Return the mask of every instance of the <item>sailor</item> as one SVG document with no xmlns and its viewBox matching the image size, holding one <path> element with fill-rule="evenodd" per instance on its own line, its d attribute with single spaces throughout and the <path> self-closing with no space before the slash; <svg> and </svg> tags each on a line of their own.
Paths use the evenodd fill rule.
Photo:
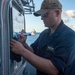
<svg viewBox="0 0 75 75">
<path fill-rule="evenodd" d="M 43 0 L 43 2 L 42 2 L 40 10 L 37 11 L 33 14 L 36 16 L 41 16 L 42 21 L 43 20 L 45 27 L 48 27 L 48 29 L 45 29 L 40 35 L 35 42 L 30 45 L 32 46 L 28 46 L 28 44 L 26 42 L 27 37 L 22 35 L 19 36 L 19 42 L 15 40 L 12 39 L 10 43 L 11 43 L 11 47 L 13 52 L 22 56 L 37 69 L 37 75 L 72 75 L 72 70 L 75 73 L 74 71 L 75 71 L 74 69 L 72 69 L 72 63 L 74 62 L 75 58 L 75 32 L 71 29 L 65 25 L 61 18 L 62 8 L 62 4 L 58 1 L 60 0 Z M 73 75 L 75 75 L 74 73 Z"/>
</svg>

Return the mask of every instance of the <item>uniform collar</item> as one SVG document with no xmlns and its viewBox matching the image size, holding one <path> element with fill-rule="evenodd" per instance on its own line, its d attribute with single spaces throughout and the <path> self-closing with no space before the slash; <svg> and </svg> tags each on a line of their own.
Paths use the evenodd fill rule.
<svg viewBox="0 0 75 75">
<path fill-rule="evenodd" d="M 55 37 L 59 36 L 63 31 L 65 26 L 64 22 L 62 21 L 61 21 L 54 33 L 52 35 Z M 49 28 L 49 30 L 50 30 L 50 29 Z"/>
</svg>

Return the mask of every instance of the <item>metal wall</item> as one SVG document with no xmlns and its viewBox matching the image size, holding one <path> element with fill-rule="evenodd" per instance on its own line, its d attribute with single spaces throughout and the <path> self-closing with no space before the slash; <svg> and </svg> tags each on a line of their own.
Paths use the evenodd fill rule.
<svg viewBox="0 0 75 75">
<path fill-rule="evenodd" d="M 13 16 L 12 9 L 12 2 L 13 4 L 12 0 L 5 0 L 0 0 L 0 75 L 28 75 L 25 70 L 26 70 L 26 62 L 21 56 L 21 61 L 20 62 L 12 61 L 10 58 L 10 39 L 13 38 L 13 26 L 12 17 L 13 19 L 12 14 Z M 33 6 L 29 6 L 29 4 L 25 4 L 24 8 L 25 7 L 25 6 L 29 8 L 25 8 L 23 10 L 23 6 L 17 6 L 19 5 L 14 6 L 18 8 L 15 8 L 19 10 L 19 12 L 23 12 L 24 18 L 25 21 L 25 13 L 24 15 L 26 9 L 28 13 L 29 13 L 33 12 L 34 9 L 34 5 L 33 0 L 31 0 L 33 5 Z M 14 1 L 20 2 L 22 0 L 13 0 Z M 24 29 L 25 27 L 25 22 L 24 24 Z M 33 10 L 32 9 L 33 7 Z"/>
<path fill-rule="evenodd" d="M 2 75 L 1 63 L 1 53 L 2 55 L 1 50 L 1 36 L 0 38 L 0 75 Z M 1 35 L 1 4 L 2 0 L 0 0 L 0 37 Z"/>
<path fill-rule="evenodd" d="M 10 51 L 10 40 L 9 35 L 10 37 L 9 32 L 9 25 L 8 22 L 9 24 L 8 19 L 9 14 L 8 16 L 8 10 L 9 0 L 0 0 L 1 1 L 0 4 L 1 2 L 0 6 L 1 4 L 0 9 L 0 13 L 1 11 L 0 16 L 1 14 L 0 19 L 0 23 L 1 21 L 0 28 L 1 28 L 0 31 L 1 36 L 0 37 L 1 43 L 0 41 L 1 48 L 0 46 L 1 58 L 1 75 L 9 75 L 9 71 L 10 67 L 9 68 L 10 61 L 9 63 L 10 59 L 9 61 L 10 54 L 9 49 Z"/>
</svg>

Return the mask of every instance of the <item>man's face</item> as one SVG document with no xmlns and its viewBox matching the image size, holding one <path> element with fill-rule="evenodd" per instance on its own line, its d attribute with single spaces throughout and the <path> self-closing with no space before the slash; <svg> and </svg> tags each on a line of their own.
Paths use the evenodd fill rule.
<svg viewBox="0 0 75 75">
<path fill-rule="evenodd" d="M 45 27 L 53 27 L 55 24 L 57 19 L 56 12 L 55 10 L 50 10 L 50 11 L 42 15 L 41 18 L 43 21 L 45 25 Z"/>
</svg>

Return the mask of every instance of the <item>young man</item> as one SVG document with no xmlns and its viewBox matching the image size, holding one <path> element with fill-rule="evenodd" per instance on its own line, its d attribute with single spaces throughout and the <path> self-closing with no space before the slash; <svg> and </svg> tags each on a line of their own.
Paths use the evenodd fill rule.
<svg viewBox="0 0 75 75">
<path fill-rule="evenodd" d="M 67 75 L 69 71 L 70 66 L 73 62 L 75 58 L 74 59 L 75 55 L 75 32 L 64 24 L 61 18 L 62 8 L 62 7 L 61 3 L 57 0 L 44 0 L 42 3 L 40 10 L 37 11 L 33 14 L 36 16 L 41 16 L 41 18 L 43 21 L 45 25 L 45 27 L 48 27 L 48 29 L 44 30 L 40 35 L 36 41 L 29 47 L 26 42 L 25 43 L 27 37 L 26 37 L 22 35 L 19 36 L 19 41 L 21 42 L 16 41 L 12 39 L 11 42 L 11 47 L 13 52 L 22 56 L 35 67 L 36 67 L 37 71 L 37 75 Z"/>
</svg>

